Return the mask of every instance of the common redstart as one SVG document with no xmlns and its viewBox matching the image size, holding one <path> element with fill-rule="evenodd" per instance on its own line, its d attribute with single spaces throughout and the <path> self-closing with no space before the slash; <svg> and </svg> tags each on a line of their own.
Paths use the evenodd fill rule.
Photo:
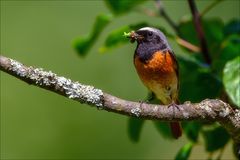
<svg viewBox="0 0 240 160">
<path fill-rule="evenodd" d="M 158 99 L 165 105 L 172 106 L 170 105 L 178 104 L 179 80 L 179 68 L 178 63 L 173 51 L 170 47 L 164 34 L 159 30 L 155 28 L 148 27 L 144 27 L 136 31 L 132 31 L 129 36 L 131 42 L 137 41 L 137 47 L 135 51 L 134 58 L 134 64 L 138 74 L 141 80 L 148 89 L 153 92 L 157 99 Z M 174 138 L 178 138 L 182 135 L 182 131 L 181 126 L 179 122 L 170 122 L 170 127 Z"/>
</svg>

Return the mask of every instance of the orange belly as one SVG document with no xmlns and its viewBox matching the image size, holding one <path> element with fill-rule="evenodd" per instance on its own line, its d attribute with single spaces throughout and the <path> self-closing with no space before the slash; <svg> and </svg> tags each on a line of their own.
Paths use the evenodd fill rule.
<svg viewBox="0 0 240 160">
<path fill-rule="evenodd" d="M 154 93 L 159 100 L 164 104 L 169 104 L 176 101 L 178 97 L 178 79 L 177 74 L 175 69 L 176 65 L 174 59 L 172 59 L 172 57 L 169 52 L 156 52 L 151 59 L 144 63 L 140 61 L 140 59 L 136 56 L 134 60 L 134 63 L 139 76 L 142 81 L 147 88 Z"/>
</svg>

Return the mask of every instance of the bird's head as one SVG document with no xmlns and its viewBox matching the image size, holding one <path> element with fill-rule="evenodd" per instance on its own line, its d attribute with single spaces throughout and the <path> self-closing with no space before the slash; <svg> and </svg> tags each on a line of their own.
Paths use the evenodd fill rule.
<svg viewBox="0 0 240 160">
<path fill-rule="evenodd" d="M 147 43 L 158 44 L 160 43 L 167 44 L 167 41 L 165 35 L 159 30 L 155 28 L 149 27 L 146 27 L 142 28 L 136 31 L 132 31 L 129 36 L 130 39 L 132 43 L 133 42 L 137 41 L 137 43 L 143 43 L 141 42 Z"/>
</svg>

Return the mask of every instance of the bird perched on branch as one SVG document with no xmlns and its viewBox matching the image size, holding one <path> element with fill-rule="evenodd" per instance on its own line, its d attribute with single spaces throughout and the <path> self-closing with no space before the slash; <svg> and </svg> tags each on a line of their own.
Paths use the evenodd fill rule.
<svg viewBox="0 0 240 160">
<path fill-rule="evenodd" d="M 137 41 L 137 47 L 135 51 L 134 58 L 134 64 L 138 74 L 141 80 L 144 84 L 164 105 L 168 105 L 170 107 L 176 107 L 176 104 L 178 104 L 179 80 L 179 69 L 177 61 L 175 56 L 172 50 L 169 45 L 165 36 L 161 31 L 155 28 L 145 27 L 135 31 L 130 32 L 127 36 L 133 42 Z M 179 122 L 170 122 L 170 127 L 174 138 L 179 138 L 182 134 L 182 130 Z"/>
</svg>

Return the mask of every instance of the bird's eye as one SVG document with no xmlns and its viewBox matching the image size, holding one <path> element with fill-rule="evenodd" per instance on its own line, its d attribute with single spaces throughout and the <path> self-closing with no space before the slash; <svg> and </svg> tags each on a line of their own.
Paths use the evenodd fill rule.
<svg viewBox="0 0 240 160">
<path fill-rule="evenodd" d="M 152 36 L 153 34 L 154 33 L 150 31 L 149 33 L 148 31 L 148 36 Z"/>
</svg>

